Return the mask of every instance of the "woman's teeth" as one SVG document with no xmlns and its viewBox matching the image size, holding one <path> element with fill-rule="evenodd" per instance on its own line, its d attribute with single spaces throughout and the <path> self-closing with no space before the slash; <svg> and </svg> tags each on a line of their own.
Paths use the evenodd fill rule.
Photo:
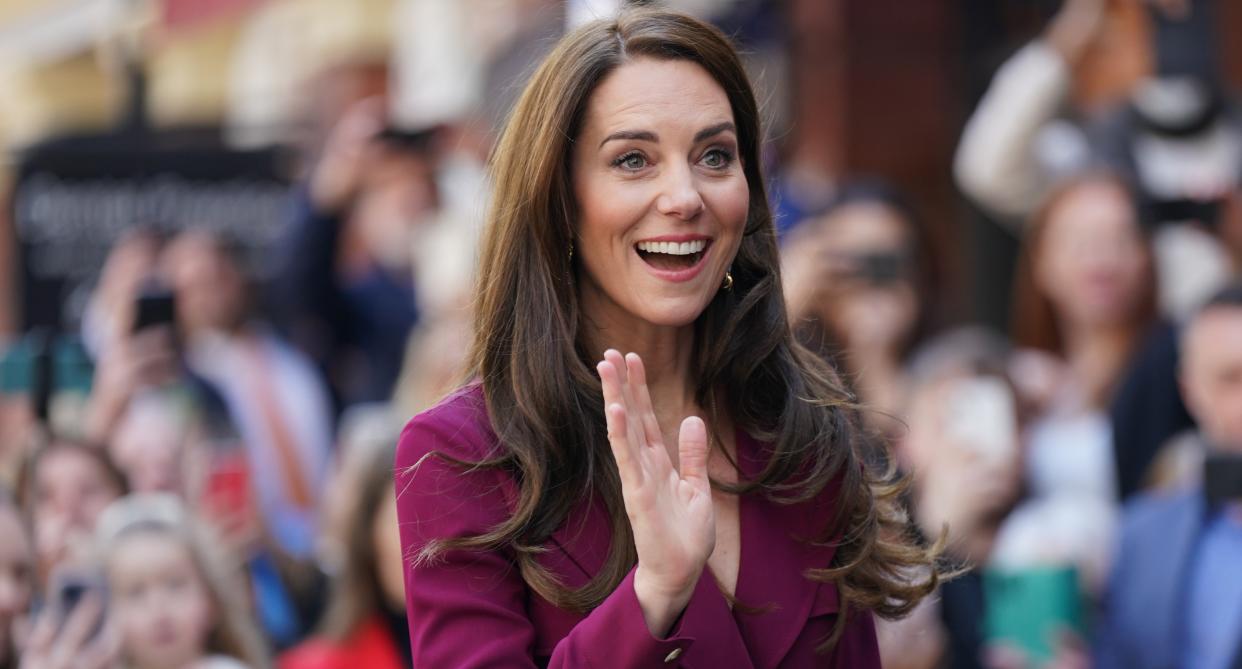
<svg viewBox="0 0 1242 669">
<path fill-rule="evenodd" d="M 709 240 L 701 239 L 685 242 L 671 242 L 655 241 L 639 242 L 636 246 L 640 258 L 649 265 L 659 270 L 677 271 L 687 269 L 698 264 L 704 256 L 706 248 L 709 244 Z"/>
<path fill-rule="evenodd" d="M 694 240 L 687 242 L 639 242 L 637 245 L 638 250 L 649 253 L 656 253 L 672 255 L 689 255 L 701 252 L 706 248 L 707 240 Z"/>
</svg>

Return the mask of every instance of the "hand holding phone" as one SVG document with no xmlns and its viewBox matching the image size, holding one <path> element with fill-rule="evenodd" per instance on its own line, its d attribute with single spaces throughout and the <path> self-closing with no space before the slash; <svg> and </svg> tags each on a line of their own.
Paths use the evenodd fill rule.
<svg viewBox="0 0 1242 669">
<path fill-rule="evenodd" d="M 119 656 L 120 646 L 118 637 L 106 622 L 104 613 L 106 605 L 102 587 L 95 587 L 75 578 L 68 578 L 58 584 L 51 599 L 38 615 L 33 627 L 22 645 L 20 669 L 105 669 L 115 666 Z"/>
</svg>

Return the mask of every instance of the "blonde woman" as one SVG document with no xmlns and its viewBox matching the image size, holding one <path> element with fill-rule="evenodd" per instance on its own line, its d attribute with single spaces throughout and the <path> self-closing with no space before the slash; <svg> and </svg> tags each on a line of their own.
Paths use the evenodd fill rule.
<svg viewBox="0 0 1242 669">
<path fill-rule="evenodd" d="M 265 647 L 225 556 L 220 554 L 208 532 L 171 494 L 131 495 L 112 504 L 101 516 L 97 529 L 99 565 L 108 590 L 106 616 L 120 643 L 120 656 L 124 666 L 140 669 L 267 667 L 269 663 Z"/>
</svg>

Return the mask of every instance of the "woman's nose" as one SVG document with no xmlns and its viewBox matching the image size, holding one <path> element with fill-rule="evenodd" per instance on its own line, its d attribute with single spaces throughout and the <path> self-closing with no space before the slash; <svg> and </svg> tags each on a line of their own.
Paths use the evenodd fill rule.
<svg viewBox="0 0 1242 669">
<path fill-rule="evenodd" d="M 657 209 L 661 214 L 687 221 L 695 219 L 702 211 L 704 207 L 704 203 L 693 174 L 689 166 L 685 166 L 680 168 L 666 171 L 662 185 L 662 191 L 656 201 Z"/>
</svg>

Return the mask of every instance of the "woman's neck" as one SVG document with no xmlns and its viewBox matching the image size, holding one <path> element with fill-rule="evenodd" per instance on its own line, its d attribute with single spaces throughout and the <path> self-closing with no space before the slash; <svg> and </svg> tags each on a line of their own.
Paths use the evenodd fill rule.
<svg viewBox="0 0 1242 669">
<path fill-rule="evenodd" d="M 591 350 L 601 359 L 605 349 L 612 348 L 624 354 L 632 352 L 641 356 L 646 373 L 648 388 L 656 416 L 665 435 L 675 434 L 683 417 L 698 413 L 694 400 L 696 384 L 691 377 L 691 366 L 694 343 L 694 325 L 668 326 L 656 325 L 636 317 L 614 304 L 605 305 L 587 298 L 584 290 L 583 300 L 585 336 Z"/>
<path fill-rule="evenodd" d="M 1073 379 L 1083 390 L 1088 401 L 1095 404 L 1106 400 L 1106 395 L 1123 369 L 1132 347 L 1134 334 L 1131 328 L 1119 325 L 1081 325 L 1076 327 L 1067 327 L 1064 334 L 1066 361 Z"/>
</svg>

